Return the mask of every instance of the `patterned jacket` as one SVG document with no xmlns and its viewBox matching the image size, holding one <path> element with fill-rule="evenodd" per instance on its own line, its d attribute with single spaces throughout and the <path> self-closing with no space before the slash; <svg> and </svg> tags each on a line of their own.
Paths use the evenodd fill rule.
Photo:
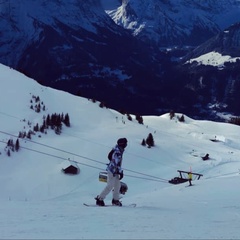
<svg viewBox="0 0 240 240">
<path fill-rule="evenodd" d="M 117 145 L 113 148 L 114 151 L 112 155 L 112 158 L 106 170 L 109 172 L 111 172 L 113 174 L 118 174 L 123 172 L 122 167 L 121 169 L 122 162 L 122 158 L 124 150 L 125 149 L 123 149 Z"/>
</svg>

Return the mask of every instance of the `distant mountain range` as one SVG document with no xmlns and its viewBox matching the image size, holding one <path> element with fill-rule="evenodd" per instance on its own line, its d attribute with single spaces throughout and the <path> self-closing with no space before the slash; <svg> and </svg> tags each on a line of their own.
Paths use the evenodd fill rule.
<svg viewBox="0 0 240 240">
<path fill-rule="evenodd" d="M 164 46 L 168 47 L 172 45 L 187 45 L 195 46 L 202 43 L 239 20 L 240 2 L 235 0 L 163 0 L 123 0 L 121 5 L 116 9 L 110 9 L 113 7 L 108 7 L 107 2 L 104 5 L 107 12 L 115 22 L 117 24 L 131 31 L 134 36 L 145 41 L 152 41 L 156 43 L 160 46 Z M 113 0 L 117 6 L 118 0 Z"/>
<path fill-rule="evenodd" d="M 28 75 L 43 84 L 89 98 L 93 98 L 103 102 L 108 106 L 115 109 L 141 115 L 152 114 L 160 114 L 170 110 L 183 111 L 191 117 L 217 119 L 217 112 L 228 111 L 234 114 L 240 114 L 239 95 L 234 93 L 240 90 L 240 81 L 238 56 L 240 58 L 240 36 L 239 32 L 240 0 L 132 0 L 73 0 L 65 1 L 53 0 L 49 1 L 19 0 L 12 1 L 4 0 L 0 4 L 0 62 Z M 189 60 L 214 51 L 220 54 L 235 57 L 236 61 L 229 61 L 221 69 Z"/>
</svg>

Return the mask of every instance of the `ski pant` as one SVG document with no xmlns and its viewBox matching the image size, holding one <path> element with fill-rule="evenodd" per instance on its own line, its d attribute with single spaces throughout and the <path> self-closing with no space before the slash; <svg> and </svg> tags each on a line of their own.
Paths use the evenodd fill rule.
<svg viewBox="0 0 240 240">
<path fill-rule="evenodd" d="M 109 194 L 112 189 L 113 191 L 113 199 L 115 200 L 119 200 L 120 190 L 121 184 L 119 179 L 119 175 L 118 174 L 114 174 L 114 175 L 110 172 L 108 172 L 107 183 L 106 187 L 105 187 L 101 193 L 100 192 L 99 198 L 104 199 Z"/>
</svg>

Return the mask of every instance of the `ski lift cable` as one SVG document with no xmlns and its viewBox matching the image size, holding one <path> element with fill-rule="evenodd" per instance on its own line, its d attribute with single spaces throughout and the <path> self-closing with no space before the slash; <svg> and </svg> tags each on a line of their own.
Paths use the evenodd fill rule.
<svg viewBox="0 0 240 240">
<path fill-rule="evenodd" d="M 158 182 L 169 183 L 168 180 L 165 180 L 163 179 L 164 180 L 158 179 L 149 178 L 137 176 L 133 175 L 135 176 L 131 175 L 125 174 L 125 176 L 133 178 L 144 179 L 145 180 L 154 181 Z M 152 177 L 151 175 L 150 177 Z"/>
<path fill-rule="evenodd" d="M 56 158 L 61 159 L 65 161 L 70 161 L 80 165 L 82 165 L 96 169 L 103 171 L 103 169 L 95 166 L 89 165 L 91 164 L 82 163 L 78 161 L 74 160 L 70 160 L 59 156 L 57 156 L 53 154 L 48 153 L 33 149 L 26 147 L 21 146 L 21 148 L 27 150 L 41 154 Z M 136 173 L 140 175 L 147 176 L 151 178 L 146 178 L 139 176 L 135 176 L 127 175 L 127 174 L 124 176 L 130 176 L 128 177 L 143 179 L 147 180 L 156 181 L 162 182 L 163 179 L 149 175 L 138 172 L 133 171 L 125 169 L 124 170 Z M 1 143 L 7 144 L 7 142 L 0 140 Z M 80 155 L 79 157 L 81 157 Z M 166 179 L 165 181 L 167 181 Z"/>
<path fill-rule="evenodd" d="M 207 179 L 213 179 L 225 176 L 236 174 L 240 174 L 240 169 L 239 171 L 231 172 L 223 174 L 211 176 L 204 178 Z"/>
<path fill-rule="evenodd" d="M 127 155 L 136 157 L 140 159 L 152 162 L 157 164 L 166 165 L 161 162 L 148 158 L 145 157 L 134 153 L 129 152 L 128 149 L 126 149 L 124 154 L 125 156 Z M 74 134 L 71 134 L 63 132 L 64 133 L 60 133 L 67 136 L 70 136 L 75 137 L 82 140 L 83 141 L 98 145 L 103 146 L 109 149 L 109 146 L 107 146 L 101 143 L 99 143 L 92 141 L 88 140 L 88 139 L 73 135 Z M 175 169 L 175 167 L 169 166 L 167 167 L 170 167 L 174 169 Z"/>
<path fill-rule="evenodd" d="M 70 160 L 63 157 L 58 156 L 53 154 L 48 153 L 33 149 L 25 147 L 20 146 L 22 147 L 20 148 L 27 150 L 38 153 L 52 157 L 60 159 L 67 161 L 76 162 L 74 163 L 80 164 L 85 166 L 94 168 L 100 170 L 102 170 L 102 168 L 97 167 L 84 163 L 79 162 L 74 160 Z M 8 144 L 7 143 L 1 140 L 0 141 L 2 143 Z"/>
<path fill-rule="evenodd" d="M 77 157 L 79 157 L 87 160 L 92 161 L 97 163 L 106 165 L 106 163 L 103 163 L 97 160 L 87 157 L 74 153 L 67 151 L 54 147 L 31 140 L 27 139 L 23 139 L 25 140 L 32 143 L 36 144 L 52 149 L 73 155 Z M 130 172 L 135 173 L 140 175 L 149 177 L 166 181 L 168 181 L 168 180 L 158 177 L 153 176 L 139 172 L 127 169 L 123 169 Z M 18 138 L 17 136 L 9 133 L 4 132 L 0 130 L 0 134 L 1 133 L 12 136 L 13 137 Z M 21 148 L 27 149 L 26 147 L 22 147 L 21 145 Z M 65 160 L 67 159 L 61 158 Z M 74 160 L 70 160 L 73 161 L 74 163 Z M 36 150 L 35 150 L 36 152 L 38 151 Z M 46 154 L 48 153 L 43 153 Z M 30 150 L 29 148 L 28 150 Z M 99 167 L 98 169 L 100 169 Z"/>
<path fill-rule="evenodd" d="M 148 177 L 149 177 L 160 180 L 165 181 L 169 182 L 168 181 L 168 180 L 158 177 L 157 177 L 150 175 L 146 174 L 131 170 L 127 169 L 124 169 L 124 170 L 134 173 Z"/>
<path fill-rule="evenodd" d="M 124 154 L 126 154 L 130 155 L 135 156 L 144 160 L 155 162 L 159 164 L 164 165 L 161 161 L 161 163 L 159 162 L 154 161 L 148 158 L 142 157 L 144 156 L 139 156 L 139 155 L 127 152 Z M 22 118 L 8 114 L 9 113 L 0 112 L 0 114 L 5 115 L 5 116 L 14 118 L 18 119 L 22 119 Z M 31 142 L 44 146 L 44 144 L 39 143 L 32 140 L 26 139 L 24 140 Z M 105 164 L 101 162 L 96 160 L 85 157 L 85 159 L 87 159 L 91 161 L 94 161 L 101 164 Z M 47 146 L 48 147 L 53 148 L 53 149 L 67 153 L 70 153 L 61 149 L 58 149 L 53 147 Z M 0 132 L 1 133 L 3 133 L 17 138 L 17 136 L 1 131 Z M 93 143 L 93 142 L 88 140 L 89 139 L 80 138 L 84 141 L 87 141 L 91 143 Z M 73 135 L 66 133 L 61 133 L 65 135 L 73 136 Z M 105 146 L 105 145 L 94 142 L 95 143 L 93 144 L 98 144 L 104 146 Z M 172 166 L 167 165 L 169 166 L 167 167 L 170 167 L 174 169 L 176 169 Z M 78 155 L 74 154 L 72 154 L 76 156 Z M 169 132 L 168 134 L 170 134 Z M 75 135 L 74 137 L 76 137 Z"/>
<path fill-rule="evenodd" d="M 22 120 L 20 119 L 22 118 L 15 116 L 11 115 L 7 113 L 3 112 L 0 111 L 0 114 L 4 116 L 13 118 L 18 119 Z"/>
<path fill-rule="evenodd" d="M 86 157 L 82 156 L 72 153 L 65 151 L 64 150 L 49 146 L 33 141 L 34 140 L 25 139 L 25 141 L 27 141 L 41 145 L 47 147 L 60 151 L 64 152 L 65 153 L 72 154 L 76 156 L 82 157 L 88 160 L 96 162 L 100 164 L 106 164 L 99 161 Z M 144 160 L 155 162 L 162 165 L 166 165 L 161 162 L 157 162 L 139 155 L 127 152 L 124 154 L 126 154 L 130 155 L 135 156 Z M 21 118 L 8 114 L 1 112 L 0 113 L 0 114 L 5 115 L 9 117 L 15 118 L 17 119 L 21 119 Z M 18 137 L 12 134 L 7 133 L 2 131 L 0 131 L 0 133 L 6 134 L 12 136 L 16 138 L 18 138 Z M 84 141 L 87 141 L 91 143 L 93 143 L 94 142 L 87 140 L 89 139 L 80 138 Z M 72 135 L 67 133 L 63 133 L 61 134 L 68 135 L 72 136 Z M 171 166 L 168 165 L 168 167 L 175 169 L 175 167 Z M 95 141 L 94 144 L 97 144 Z M 99 145 L 104 145 L 102 144 L 101 144 Z"/>
<path fill-rule="evenodd" d="M 23 149 L 31 151 L 45 155 L 56 158 L 61 159 L 66 161 L 67 159 L 66 159 L 62 157 L 47 153 L 37 150 L 28 148 L 26 147 L 20 147 Z M 93 166 L 88 164 L 82 163 L 75 160 L 70 160 L 68 159 L 68 160 L 77 164 L 83 165 L 89 167 L 103 171 L 102 170 L 104 169 L 97 167 Z M 131 177 L 134 178 L 143 179 L 151 181 L 164 182 L 158 179 L 145 178 L 143 177 L 138 176 L 134 176 L 126 174 L 125 176 Z M 0 142 L 6 144 L 6 142 L 0 140 Z M 151 177 L 153 176 L 147 175 Z M 142 173 L 137 173 L 140 174 Z"/>
<path fill-rule="evenodd" d="M 51 146 L 41 143 L 39 143 L 35 141 L 29 139 L 25 139 L 24 137 L 24 140 L 32 143 L 37 144 L 41 146 L 42 146 L 52 149 L 62 152 L 76 156 L 82 158 L 92 161 L 102 164 L 105 164 L 101 162 L 100 161 L 89 158 L 78 154 L 74 153 L 61 149 Z M 1 131 L 0 132 L 1 133 L 17 138 L 19 137 L 13 134 L 11 134 Z"/>
</svg>

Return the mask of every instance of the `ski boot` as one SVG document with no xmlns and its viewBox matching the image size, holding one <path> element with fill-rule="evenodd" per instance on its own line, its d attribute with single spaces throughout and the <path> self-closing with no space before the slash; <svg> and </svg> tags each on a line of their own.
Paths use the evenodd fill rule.
<svg viewBox="0 0 240 240">
<path fill-rule="evenodd" d="M 118 200 L 116 200 L 112 199 L 112 205 L 118 206 L 122 206 L 122 203 Z"/>
<path fill-rule="evenodd" d="M 95 199 L 96 201 L 96 205 L 101 206 L 105 206 L 105 204 L 103 200 L 104 199 L 101 199 L 98 195 Z"/>
</svg>

